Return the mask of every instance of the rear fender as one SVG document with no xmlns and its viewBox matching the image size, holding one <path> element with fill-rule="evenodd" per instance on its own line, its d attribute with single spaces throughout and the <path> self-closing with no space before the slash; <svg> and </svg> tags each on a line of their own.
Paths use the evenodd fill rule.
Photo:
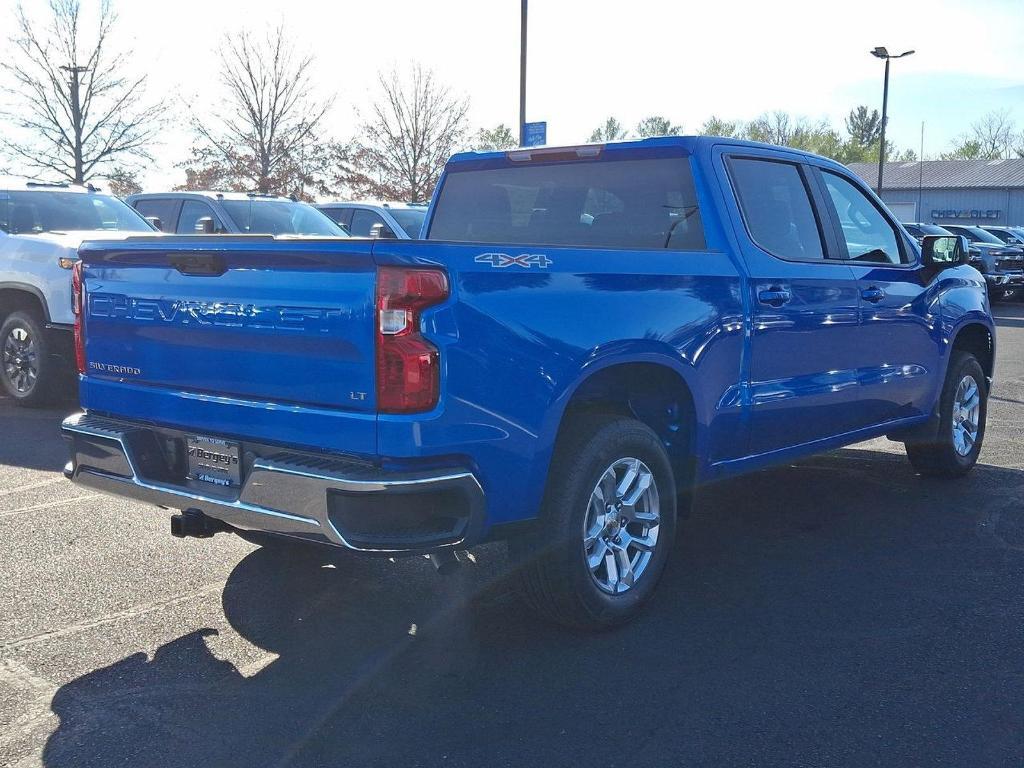
<svg viewBox="0 0 1024 768">
<path fill-rule="evenodd" d="M 566 414 L 566 410 L 581 387 L 596 374 L 614 366 L 641 363 L 661 366 L 678 374 L 694 399 L 695 420 L 691 427 L 693 431 L 692 443 L 695 456 L 703 456 L 706 431 L 700 417 L 701 405 L 697 400 L 698 394 L 694 379 L 694 370 L 682 361 L 669 345 L 653 341 L 637 340 L 618 343 L 600 350 L 593 350 L 578 371 L 576 376 L 565 385 L 549 407 L 539 436 L 538 445 L 543 446 L 537 453 L 531 472 L 531 482 L 535 488 L 545 485 L 558 434 Z"/>
</svg>

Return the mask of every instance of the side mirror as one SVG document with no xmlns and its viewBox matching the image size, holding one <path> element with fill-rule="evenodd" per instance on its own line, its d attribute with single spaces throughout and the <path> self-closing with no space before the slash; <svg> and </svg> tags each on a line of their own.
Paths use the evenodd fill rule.
<svg viewBox="0 0 1024 768">
<path fill-rule="evenodd" d="M 194 225 L 194 229 L 197 233 L 212 234 L 215 232 L 215 226 L 213 218 L 210 216 L 199 217 Z"/>
<path fill-rule="evenodd" d="M 386 224 L 379 222 L 372 225 L 370 229 L 369 236 L 376 239 L 396 239 L 395 233 Z"/>
<path fill-rule="evenodd" d="M 159 231 L 162 231 L 162 221 L 159 217 L 153 216 L 148 216 L 144 219 L 150 223 L 153 228 Z"/>
<path fill-rule="evenodd" d="M 929 235 L 922 238 L 922 256 L 924 264 L 940 269 L 944 269 L 968 263 L 968 253 L 969 247 L 965 236 L 949 236 Z"/>
</svg>

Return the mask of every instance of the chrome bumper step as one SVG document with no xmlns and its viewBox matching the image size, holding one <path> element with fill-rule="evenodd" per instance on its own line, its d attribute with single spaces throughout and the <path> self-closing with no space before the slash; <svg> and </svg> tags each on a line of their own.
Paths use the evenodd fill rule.
<svg viewBox="0 0 1024 768">
<path fill-rule="evenodd" d="M 465 504 L 466 524 L 457 539 L 429 549 L 457 548 L 466 544 L 481 528 L 485 510 L 484 492 L 473 474 L 461 468 L 445 471 L 389 472 L 373 465 L 348 462 L 330 457 L 308 456 L 283 451 L 254 459 L 239 489 L 229 490 L 193 481 L 169 482 L 147 476 L 140 461 L 140 438 L 159 430 L 81 412 L 68 417 L 60 428 L 73 447 L 64 475 L 81 486 L 146 502 L 169 509 L 196 509 L 235 528 L 293 536 L 364 552 L 393 553 L 416 551 L 418 546 L 402 546 L 389 536 L 379 545 L 350 542 L 329 515 L 329 495 L 356 506 L 372 497 L 439 493 L 457 497 Z"/>
</svg>

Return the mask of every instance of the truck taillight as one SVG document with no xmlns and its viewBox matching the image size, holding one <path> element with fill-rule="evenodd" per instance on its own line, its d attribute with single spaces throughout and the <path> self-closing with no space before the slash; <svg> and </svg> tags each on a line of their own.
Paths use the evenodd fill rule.
<svg viewBox="0 0 1024 768">
<path fill-rule="evenodd" d="M 72 307 L 74 318 L 74 345 L 77 370 L 79 374 L 86 374 L 86 363 L 84 345 L 84 288 L 82 271 L 83 267 L 81 261 L 76 261 L 72 268 Z"/>
<path fill-rule="evenodd" d="M 423 337 L 420 331 L 420 315 L 423 309 L 444 301 L 449 295 L 447 276 L 442 270 L 398 267 L 379 267 L 377 275 L 377 409 L 389 413 L 406 413 L 430 410 L 437 404 L 440 387 L 439 356 L 437 348 Z"/>
</svg>

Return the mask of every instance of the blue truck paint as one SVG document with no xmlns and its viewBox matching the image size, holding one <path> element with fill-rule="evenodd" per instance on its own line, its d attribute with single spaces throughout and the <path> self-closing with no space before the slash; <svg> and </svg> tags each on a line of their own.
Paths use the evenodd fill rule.
<svg viewBox="0 0 1024 768">
<path fill-rule="evenodd" d="M 922 265 L 916 243 L 901 234 L 913 262 L 906 265 L 795 262 L 778 259 L 754 244 L 746 231 L 724 159 L 728 155 L 782 159 L 841 174 L 872 198 L 872 193 L 842 166 L 813 155 L 745 142 L 691 137 L 608 144 L 592 162 L 654 157 L 689 157 L 707 245 L 701 251 L 633 250 L 505 244 L 495 245 L 429 241 L 440 191 L 451 174 L 527 161 L 521 153 L 462 154 L 452 158 L 435 194 L 424 230 L 428 241 L 282 240 L 204 237 L 88 244 L 81 249 L 87 290 L 86 351 L 88 360 L 144 370 L 138 377 L 91 372 L 81 380 L 82 404 L 91 414 L 310 452 L 348 455 L 396 473 L 455 467 L 473 473 L 486 497 L 485 518 L 474 536 L 480 540 L 495 525 L 528 520 L 537 515 L 559 427 L 572 400 L 602 373 L 627 365 L 669 372 L 688 392 L 685 439 L 700 483 L 926 423 L 933 417 L 955 334 L 973 323 L 995 338 L 983 278 L 968 265 L 933 273 Z M 451 296 L 423 313 L 422 333 L 441 350 L 441 399 L 428 414 L 390 415 L 375 412 L 373 396 L 373 270 L 384 265 L 440 267 L 450 276 Z M 265 328 L 248 318 L 234 329 L 197 321 L 194 333 L 168 321 L 115 316 L 111 306 L 146 306 L 151 314 L 182 300 L 215 317 L 217 304 L 228 305 L 227 326 L 241 314 L 272 316 Z M 218 254 L 228 267 L 223 279 L 182 276 L 155 261 L 167 253 Z M 777 290 L 790 295 L 789 303 L 775 308 L 762 300 Z M 494 251 L 512 257 L 506 268 L 477 257 Z M 864 298 L 879 287 L 886 293 L 881 303 Z M 281 329 L 283 307 L 296 328 Z M 545 266 L 518 257 L 544 254 Z M 324 315 L 339 305 L 342 316 Z"/>
</svg>

